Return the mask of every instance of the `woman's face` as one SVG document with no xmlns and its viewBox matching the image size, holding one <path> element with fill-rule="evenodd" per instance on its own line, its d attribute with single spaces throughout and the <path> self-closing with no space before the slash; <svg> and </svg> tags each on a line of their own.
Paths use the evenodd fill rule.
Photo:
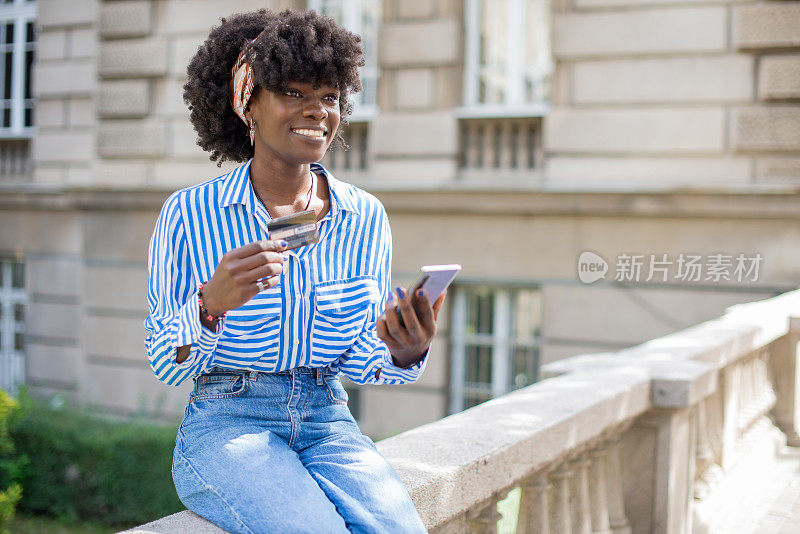
<svg viewBox="0 0 800 534">
<path fill-rule="evenodd" d="M 249 113 L 256 123 L 255 151 L 257 155 L 265 150 L 268 155 L 279 158 L 290 164 L 305 164 L 318 161 L 322 158 L 336 134 L 340 121 L 339 94 L 338 88 L 324 85 L 315 88 L 312 84 L 303 82 L 291 82 L 283 93 L 276 93 L 269 90 L 258 90 L 250 100 Z"/>
</svg>

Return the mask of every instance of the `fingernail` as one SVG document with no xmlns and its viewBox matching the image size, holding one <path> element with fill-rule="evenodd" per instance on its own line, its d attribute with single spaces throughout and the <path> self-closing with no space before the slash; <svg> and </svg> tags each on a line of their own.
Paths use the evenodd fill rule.
<svg viewBox="0 0 800 534">
<path fill-rule="evenodd" d="M 278 246 L 284 247 L 284 248 L 288 246 L 288 242 L 284 240 L 280 240 L 278 244 L 280 245 Z"/>
<path fill-rule="evenodd" d="M 425 293 L 424 289 L 420 289 L 418 293 L 418 296 L 421 298 L 425 297 Z"/>
<path fill-rule="evenodd" d="M 404 300 L 405 298 L 405 294 L 402 288 L 401 287 L 397 287 L 396 289 L 398 296 L 400 300 Z"/>
<path fill-rule="evenodd" d="M 388 295 L 388 302 L 391 302 L 393 300 L 394 296 L 393 292 L 389 291 L 391 292 Z"/>
</svg>

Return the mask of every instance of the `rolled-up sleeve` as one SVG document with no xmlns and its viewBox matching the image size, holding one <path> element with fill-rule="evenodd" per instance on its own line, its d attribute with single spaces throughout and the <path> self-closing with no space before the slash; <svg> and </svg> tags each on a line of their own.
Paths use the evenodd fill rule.
<svg viewBox="0 0 800 534">
<path fill-rule="evenodd" d="M 421 376 L 427 363 L 428 350 L 420 361 L 406 368 L 395 366 L 389 348 L 378 336 L 375 323 L 384 309 L 391 289 L 391 276 L 392 242 L 391 231 L 386 213 L 381 207 L 374 232 L 376 243 L 376 276 L 381 295 L 380 302 L 371 302 L 364 328 L 351 347 L 338 360 L 338 369 L 354 382 L 362 384 L 399 384 L 416 382 Z"/>
<path fill-rule="evenodd" d="M 148 334 L 145 340 L 149 363 L 158 379 L 169 385 L 176 386 L 202 371 L 209 366 L 224 325 L 224 318 L 215 333 L 201 325 L 198 304 L 198 285 L 192 272 L 185 228 L 182 220 L 180 206 L 180 194 L 176 193 L 169 198 L 162 209 L 150 242 L 148 263 L 149 275 L 147 299 L 150 313 L 143 324 Z M 177 347 L 191 345 L 189 357 L 179 365 L 176 361 Z"/>
</svg>

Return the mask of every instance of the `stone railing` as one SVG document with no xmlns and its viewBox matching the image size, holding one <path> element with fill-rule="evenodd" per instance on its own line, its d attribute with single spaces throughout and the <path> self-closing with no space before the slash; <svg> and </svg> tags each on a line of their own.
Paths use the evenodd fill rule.
<svg viewBox="0 0 800 534">
<path fill-rule="evenodd" d="M 321 162 L 325 167 L 333 172 L 338 178 L 353 181 L 360 182 L 364 180 L 370 165 L 369 156 L 369 147 L 368 143 L 369 121 L 353 121 L 342 130 L 342 136 L 349 148 L 345 150 L 335 147 L 327 153 Z"/>
<path fill-rule="evenodd" d="M 20 140 L 6 140 L 0 139 L 0 182 L 26 182 L 30 181 L 33 171 L 32 161 L 30 151 L 30 141 L 26 139 Z"/>
<path fill-rule="evenodd" d="M 435 533 L 495 533 L 500 516 L 497 505 L 511 490 L 520 492 L 516 531 L 538 533 L 674 533 L 715 531 L 729 519 L 716 512 L 752 498 L 747 492 L 755 479 L 768 477 L 768 465 L 786 436 L 796 445 L 798 397 L 796 388 L 800 318 L 800 290 L 771 299 L 732 307 L 722 317 L 626 350 L 568 358 L 545 366 L 545 380 L 464 411 L 382 441 L 377 445 L 403 479 L 428 528 Z M 187 511 L 140 527 L 135 532 L 216 532 L 220 531 Z M 740 483 L 742 471 L 753 475 L 754 465 L 757 473 Z"/>
<path fill-rule="evenodd" d="M 539 176 L 542 165 L 541 117 L 508 118 L 465 118 L 459 120 L 459 136 L 460 140 L 459 159 L 459 179 L 466 181 L 491 179 L 493 183 L 498 180 L 507 180 L 517 182 L 522 179 L 530 182 Z"/>
</svg>

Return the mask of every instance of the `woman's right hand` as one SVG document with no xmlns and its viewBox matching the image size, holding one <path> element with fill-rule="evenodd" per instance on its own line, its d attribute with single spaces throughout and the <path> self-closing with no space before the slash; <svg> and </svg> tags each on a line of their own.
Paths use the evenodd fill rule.
<svg viewBox="0 0 800 534">
<path fill-rule="evenodd" d="M 212 316 L 218 317 L 229 310 L 240 307 L 260 292 L 256 282 L 266 278 L 262 285 L 266 287 L 274 287 L 279 281 L 279 277 L 283 270 L 284 257 L 282 253 L 288 244 L 284 241 L 263 240 L 250 243 L 241 247 L 233 249 L 225 253 L 209 281 L 203 285 L 203 305 Z"/>
</svg>

